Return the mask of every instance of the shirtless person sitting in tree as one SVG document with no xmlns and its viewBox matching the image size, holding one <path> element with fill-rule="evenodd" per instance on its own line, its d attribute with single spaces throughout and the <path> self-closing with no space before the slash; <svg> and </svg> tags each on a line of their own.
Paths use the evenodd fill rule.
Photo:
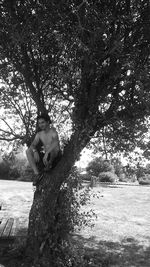
<svg viewBox="0 0 150 267">
<path fill-rule="evenodd" d="M 37 185 L 37 184 L 43 177 L 43 171 L 47 171 L 56 166 L 60 157 L 60 148 L 58 135 L 56 130 L 54 127 L 50 127 L 51 122 L 50 118 L 48 114 L 41 114 L 41 115 L 37 117 L 38 127 L 39 125 L 40 130 L 36 135 L 31 145 L 27 150 L 26 152 L 29 163 L 34 173 L 34 177 L 33 185 Z"/>
</svg>

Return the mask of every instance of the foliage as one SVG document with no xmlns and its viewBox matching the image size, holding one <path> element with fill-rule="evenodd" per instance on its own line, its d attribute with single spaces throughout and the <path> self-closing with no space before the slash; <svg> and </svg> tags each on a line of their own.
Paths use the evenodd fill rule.
<svg viewBox="0 0 150 267">
<path fill-rule="evenodd" d="M 9 175 L 10 167 L 8 163 L 4 161 L 0 162 L 0 179 L 6 179 Z"/>
<path fill-rule="evenodd" d="M 138 180 L 140 185 L 150 185 L 150 174 L 146 174 L 143 176 L 141 176 Z"/>
<path fill-rule="evenodd" d="M 143 167 L 139 165 L 137 167 L 137 176 L 139 183 L 139 184 L 144 185 L 149 185 L 150 183 L 150 167 L 148 163 L 145 167 Z"/>
<path fill-rule="evenodd" d="M 119 177 L 119 181 L 121 182 L 125 182 L 129 181 L 127 178 L 125 173 L 121 173 Z"/>
<path fill-rule="evenodd" d="M 89 145 L 89 147 L 93 149 L 95 153 L 100 152 L 101 152 L 102 156 L 106 158 L 113 158 L 116 153 L 120 152 L 124 157 L 129 156 L 131 152 L 134 152 L 134 158 L 138 160 L 139 155 L 138 154 L 142 155 L 142 152 L 144 157 L 149 158 L 149 138 L 148 140 L 150 124 L 149 126 L 149 119 L 145 119 L 145 122 L 143 119 L 143 122 L 139 120 L 139 122 L 129 121 L 124 121 L 123 123 L 119 124 L 119 122 L 113 124 L 106 127 L 105 127 L 96 133 L 94 137 L 91 141 Z M 142 151 L 139 153 L 137 152 L 137 148 Z"/>
<path fill-rule="evenodd" d="M 79 174 L 76 168 L 73 168 L 68 178 L 61 188 L 57 201 L 55 216 L 55 240 L 53 244 L 52 243 L 53 249 L 53 257 L 55 261 L 56 266 L 70 266 L 71 262 L 76 265 L 72 266 L 77 266 L 78 261 L 80 257 L 76 254 L 72 245 L 70 249 L 71 242 L 70 244 L 70 235 L 76 230 L 80 230 L 83 226 L 93 227 L 93 221 L 96 216 L 94 210 L 85 211 L 83 208 L 85 206 L 91 201 L 91 197 L 98 197 L 88 188 L 84 188 L 81 184 L 81 179 Z M 56 261 L 59 261 L 59 265 L 56 264 Z"/>
<path fill-rule="evenodd" d="M 116 181 L 117 179 L 118 181 L 118 176 L 115 174 L 111 172 L 107 171 L 108 172 L 103 172 L 99 173 L 98 177 L 100 182 L 108 182 L 112 183 Z"/>
<path fill-rule="evenodd" d="M 84 180 L 87 181 L 91 181 L 91 175 L 88 173 L 83 173 L 85 174 L 80 174 L 80 177 L 83 182 Z"/>
<path fill-rule="evenodd" d="M 22 149 L 20 147 L 20 151 L 14 149 L 10 152 L 5 151 L 2 155 L 3 161 L 2 163 L 5 167 L 7 175 L 5 175 L 5 178 L 13 180 L 20 180 L 24 181 L 26 180 L 30 181 L 31 180 L 31 176 L 32 175 L 28 175 L 28 169 L 27 160 L 23 153 Z M 24 177 L 25 175 L 26 177 L 26 178 Z M 29 173 L 31 174 L 31 172 Z"/>
<path fill-rule="evenodd" d="M 113 158 L 111 161 L 115 171 L 115 173 L 120 179 L 120 177 L 123 173 L 124 172 L 122 163 L 121 162 L 118 158 Z"/>
<path fill-rule="evenodd" d="M 56 208 L 58 213 L 57 215 L 57 219 L 61 218 L 61 228 L 59 232 L 60 235 L 63 235 L 64 232 L 69 233 L 69 232 L 73 232 L 76 228 L 80 229 L 84 226 L 91 226 L 92 224 L 90 223 L 93 216 L 94 216 L 94 212 L 93 211 L 87 212 L 81 211 L 81 207 L 85 206 L 88 202 L 89 203 L 92 196 L 92 191 L 88 188 L 84 188 L 82 185 L 82 181 L 80 175 L 77 170 L 76 168 L 73 168 L 68 178 L 64 184 L 62 186 L 61 190 L 60 190 L 57 202 L 58 206 Z M 59 224 L 59 222 L 57 226 L 58 228 Z"/>
<path fill-rule="evenodd" d="M 97 121 L 97 130 L 101 130 L 106 127 L 105 131 L 112 145 L 117 142 L 116 149 L 120 149 L 119 142 L 126 144 L 125 140 L 129 140 L 135 128 L 143 124 L 142 117 L 149 113 L 149 91 L 148 87 L 149 81 L 148 69 L 149 41 L 149 22 L 145 19 L 148 12 L 148 3 L 139 0 L 131 2 L 123 1 L 114 4 L 109 1 L 91 1 L 89 5 L 87 1 L 62 2 L 32 1 L 13 1 L 12 5 L 2 0 L 1 9 L 1 39 L 0 53 L 1 59 L 1 78 L 3 85 L 1 89 L 1 105 L 6 109 L 19 116 L 22 126 L 18 135 L 16 129 L 10 129 L 3 133 L 3 138 L 7 139 L 10 133 L 13 140 L 20 138 L 27 143 L 35 128 L 35 116 L 38 111 L 42 111 L 46 109 L 52 113 L 53 118 L 59 121 L 60 113 L 64 124 L 68 120 L 72 120 L 78 125 L 76 115 L 80 122 L 85 120 L 86 114 L 91 117 L 95 114 L 93 125 Z M 113 136 L 120 136 L 118 141 Z"/>
<path fill-rule="evenodd" d="M 136 169 L 136 171 L 135 172 L 138 180 L 142 177 L 146 176 L 144 175 L 149 175 L 150 173 L 150 171 L 149 164 L 145 165 L 147 166 L 144 166 L 138 163 Z"/>
<path fill-rule="evenodd" d="M 148 164 L 150 163 L 146 164 L 145 168 L 145 172 L 146 174 L 150 174 L 150 164 Z"/>
<path fill-rule="evenodd" d="M 114 168 L 113 167 L 108 160 L 104 160 L 104 159 L 100 157 L 97 157 L 91 161 L 88 165 L 86 169 L 86 170 L 89 174 L 94 176 L 98 176 L 100 172 L 105 172 L 109 171 L 110 172 L 114 172 Z"/>
<path fill-rule="evenodd" d="M 10 162 L 9 162 L 5 160 L 6 161 L 2 161 L 0 164 L 0 179 L 16 180 L 18 180 L 18 179 L 20 176 L 21 175 L 18 168 L 15 166 L 11 166 Z"/>
<path fill-rule="evenodd" d="M 15 180 L 17 180 L 18 177 L 19 179 L 20 175 L 19 171 L 17 167 L 12 167 L 14 168 L 10 168 L 9 175 L 11 180 L 13 178 Z"/>
<path fill-rule="evenodd" d="M 135 174 L 136 170 L 136 166 L 132 166 L 129 164 L 128 164 L 124 167 L 124 171 L 127 177 L 130 178 L 131 177 Z"/>
</svg>

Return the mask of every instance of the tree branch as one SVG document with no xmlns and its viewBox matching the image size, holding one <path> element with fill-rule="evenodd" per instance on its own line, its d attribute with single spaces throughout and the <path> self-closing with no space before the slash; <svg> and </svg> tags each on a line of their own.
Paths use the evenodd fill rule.
<svg viewBox="0 0 150 267">
<path fill-rule="evenodd" d="M 13 130 L 10 132 L 6 130 L 0 128 L 0 132 L 1 131 L 7 134 L 12 135 L 15 137 L 13 138 L 19 139 L 23 139 L 24 137 L 25 136 L 18 135 L 13 132 Z M 3 138 L 2 136 L 1 138 Z M 4 138 L 6 138 L 5 136 Z"/>
<path fill-rule="evenodd" d="M 5 120 L 6 119 L 0 118 L 8 127 L 11 131 L 12 132 L 10 133 L 14 135 L 14 131 L 10 126 Z M 9 133 L 11 132 L 6 131 L 2 129 L 0 129 L 1 131 Z"/>
<path fill-rule="evenodd" d="M 36 92 L 35 86 L 34 88 L 33 84 L 31 80 L 32 76 L 32 71 L 30 69 L 30 59 L 27 53 L 25 45 L 21 45 L 21 48 L 22 54 L 24 58 L 25 67 L 23 71 L 21 65 L 18 71 L 21 72 L 22 69 L 22 73 L 25 79 L 26 83 L 30 90 L 31 96 L 32 94 L 32 99 L 33 99 L 36 105 L 38 110 L 41 112 L 47 112 L 46 108 L 45 107 L 43 102 L 40 98 L 41 94 L 38 90 Z"/>
<path fill-rule="evenodd" d="M 9 141 L 7 142 L 13 141 L 18 139 L 22 139 L 24 138 L 16 137 L 9 138 L 5 137 L 0 137 L 0 141 Z"/>
</svg>

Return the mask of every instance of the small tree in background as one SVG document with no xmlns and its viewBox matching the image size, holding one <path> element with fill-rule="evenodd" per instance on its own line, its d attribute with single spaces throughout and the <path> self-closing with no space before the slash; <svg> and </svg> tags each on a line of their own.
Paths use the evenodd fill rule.
<svg viewBox="0 0 150 267">
<path fill-rule="evenodd" d="M 139 184 L 144 185 L 150 185 L 150 164 L 147 164 L 145 167 L 138 165 L 136 173 L 137 173 L 137 177 Z"/>
<path fill-rule="evenodd" d="M 99 173 L 98 179 L 99 177 L 98 181 L 101 182 L 106 182 L 113 183 L 117 181 L 118 180 L 118 176 L 114 173 L 107 171 L 108 172 L 103 172 Z"/>
<path fill-rule="evenodd" d="M 113 166 L 110 162 L 109 160 L 104 159 L 101 157 L 97 157 L 91 161 L 88 165 L 86 169 L 88 174 L 90 175 L 92 179 L 91 181 L 93 181 L 92 175 L 93 176 L 98 178 L 96 180 L 100 182 L 115 182 L 118 178 L 116 174 Z"/>
<path fill-rule="evenodd" d="M 115 173 L 119 178 L 123 172 L 123 167 L 122 162 L 118 159 L 120 158 L 114 158 L 110 160 L 112 161 L 111 162 L 114 168 L 115 172 Z"/>
<path fill-rule="evenodd" d="M 114 169 L 113 167 L 108 160 L 106 160 L 101 157 L 97 157 L 91 161 L 88 165 L 86 169 L 87 173 L 93 176 L 97 176 L 98 178 L 99 173 L 104 172 L 110 172 L 114 173 Z"/>
</svg>

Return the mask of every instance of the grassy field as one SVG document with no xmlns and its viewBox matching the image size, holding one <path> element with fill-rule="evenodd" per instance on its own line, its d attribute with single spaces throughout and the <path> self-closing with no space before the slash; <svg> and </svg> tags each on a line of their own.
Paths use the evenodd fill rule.
<svg viewBox="0 0 150 267">
<path fill-rule="evenodd" d="M 150 187 L 142 186 L 126 186 L 121 185 L 117 186 L 109 186 L 97 187 L 93 189 L 93 193 L 98 194 L 98 198 L 92 198 L 91 202 L 85 209 L 94 209 L 97 215 L 97 220 L 95 221 L 95 225 L 92 229 L 88 228 L 83 229 L 74 236 L 74 239 L 78 241 L 86 249 L 87 261 L 90 259 L 92 267 L 96 266 L 129 267 L 150 267 L 150 191 Z M 3 216 L 10 217 L 19 218 L 20 222 L 20 225 L 27 227 L 28 221 L 28 216 L 33 197 L 33 191 L 31 183 L 9 181 L 0 180 L 0 201 L 3 205 L 1 213 Z"/>
<path fill-rule="evenodd" d="M 32 184 L 28 182 L 23 182 L 4 180 L 0 180 L 0 202 L 2 205 L 2 209 L 0 212 L 0 217 L 9 218 L 7 217 L 18 218 L 19 220 L 19 225 L 23 230 L 27 228 L 28 224 L 28 217 L 32 202 L 33 198 L 33 191 Z"/>
<path fill-rule="evenodd" d="M 134 186 L 106 186 L 108 187 L 95 188 L 93 189 L 96 194 L 99 190 L 99 199 L 94 198 L 89 208 L 93 208 L 97 214 L 98 217 L 92 230 L 88 229 L 83 229 L 78 237 L 81 243 L 84 243 L 87 249 L 87 254 L 92 256 L 95 260 L 95 266 L 102 266 L 97 263 L 104 259 L 104 266 L 125 267 L 150 267 L 150 187 Z"/>
</svg>

